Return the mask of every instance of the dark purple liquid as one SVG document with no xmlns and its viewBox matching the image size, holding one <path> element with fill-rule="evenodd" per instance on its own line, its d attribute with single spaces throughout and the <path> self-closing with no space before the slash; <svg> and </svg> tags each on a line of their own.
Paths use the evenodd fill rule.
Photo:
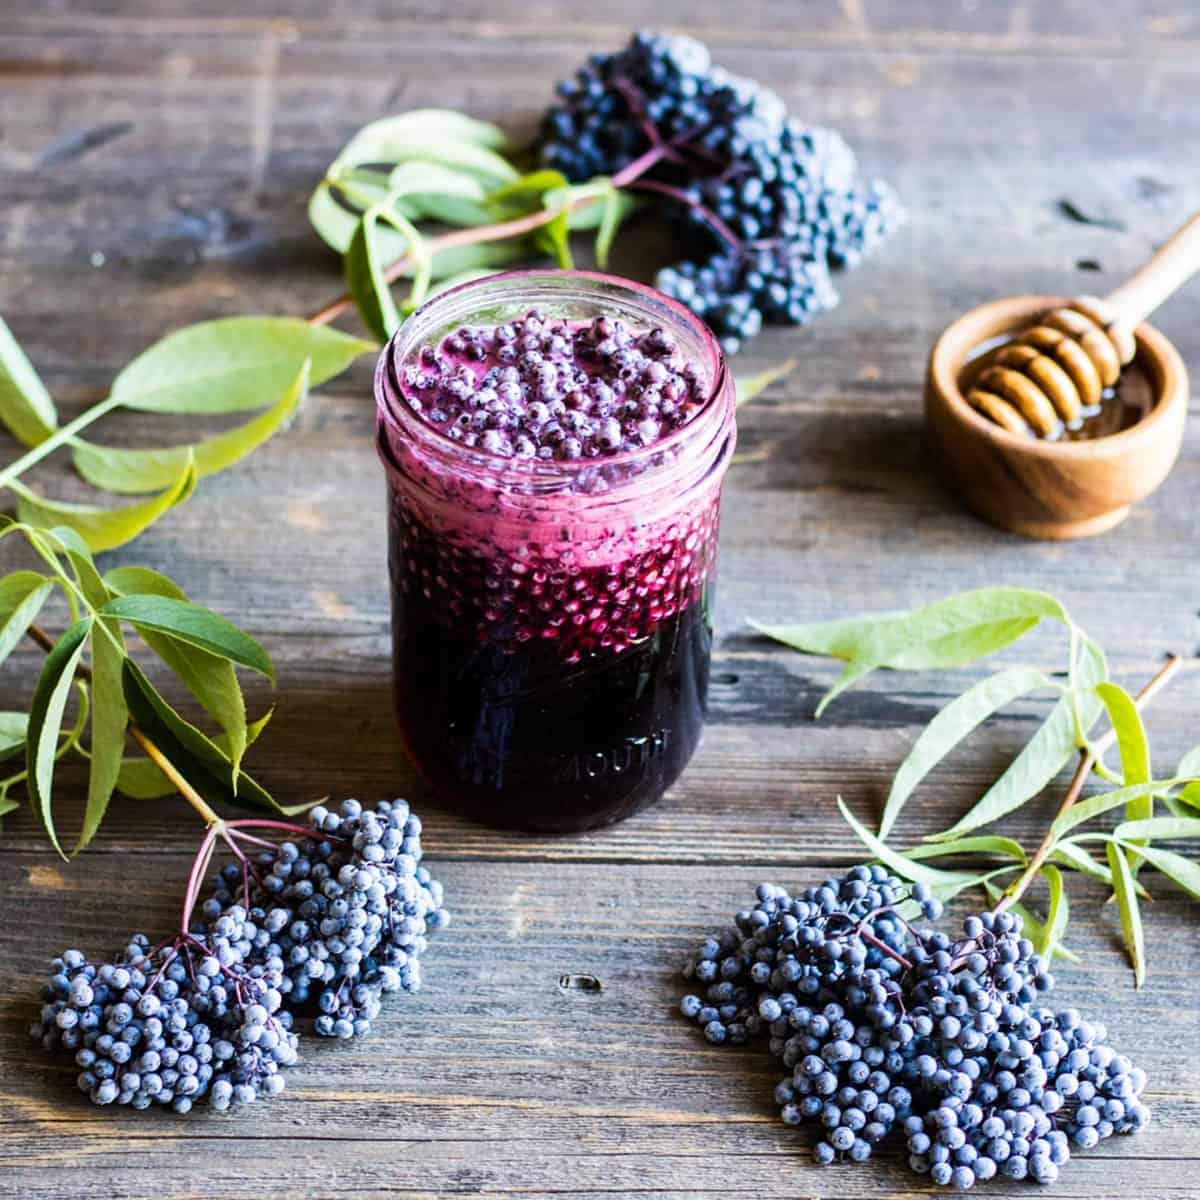
<svg viewBox="0 0 1200 1200">
<path fill-rule="evenodd" d="M 428 541 L 414 521 L 393 516 L 391 528 L 392 621 L 396 707 L 408 752 L 424 776 L 459 809 L 490 824 L 548 831 L 582 830 L 615 821 L 658 799 L 682 771 L 699 741 L 705 708 L 711 643 L 710 588 L 705 579 L 709 539 L 691 562 L 699 571 L 681 570 L 682 542 L 642 553 L 622 564 L 557 576 L 535 571 L 518 587 L 488 587 L 506 571 L 481 554 L 455 552 Z M 424 587 L 421 580 L 446 579 L 452 557 L 463 586 Z M 492 597 L 486 617 L 476 600 Z"/>
</svg>

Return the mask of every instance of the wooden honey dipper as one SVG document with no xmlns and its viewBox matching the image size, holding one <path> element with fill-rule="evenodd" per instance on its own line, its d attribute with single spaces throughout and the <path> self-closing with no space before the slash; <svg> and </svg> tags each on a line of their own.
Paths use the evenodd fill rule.
<svg viewBox="0 0 1200 1200">
<path fill-rule="evenodd" d="M 1134 329 L 1200 268 L 1200 213 L 1193 215 L 1158 251 L 1105 299 L 1082 295 L 1048 311 L 1000 347 L 985 354 L 976 366 L 965 398 L 971 406 L 1010 433 L 1052 440 L 1099 408 L 1106 390 L 1115 386 L 1125 365 L 1132 361 L 1136 348 Z"/>
</svg>

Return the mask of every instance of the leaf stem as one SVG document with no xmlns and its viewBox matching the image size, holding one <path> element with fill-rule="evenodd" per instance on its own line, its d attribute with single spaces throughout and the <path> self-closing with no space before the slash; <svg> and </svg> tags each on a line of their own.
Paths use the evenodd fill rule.
<svg viewBox="0 0 1200 1200">
<path fill-rule="evenodd" d="M 0 471 L 0 487 L 7 487 L 27 470 L 38 463 L 59 447 L 67 443 L 80 431 L 102 416 L 120 406 L 122 400 L 117 396 L 111 395 L 87 409 L 70 423 L 59 428 L 47 438 L 15 461 Z"/>
<path fill-rule="evenodd" d="M 1076 803 L 1099 758 L 1116 741 L 1116 730 L 1112 729 L 1097 741 L 1082 747 L 1078 764 L 1055 816 L 1055 822 Z M 1035 879 L 1053 850 L 1056 841 L 1053 823 L 1020 876 L 1006 891 L 994 908 L 994 912 L 1001 912 L 1018 901 Z M 1183 666 L 1183 657 L 1173 653 L 1160 669 L 1135 697 L 1136 707 L 1140 710 L 1145 707 Z"/>
</svg>

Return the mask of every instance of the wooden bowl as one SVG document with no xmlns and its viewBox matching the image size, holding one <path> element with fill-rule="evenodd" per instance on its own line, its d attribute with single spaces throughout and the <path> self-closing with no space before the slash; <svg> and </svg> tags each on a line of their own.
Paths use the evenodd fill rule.
<svg viewBox="0 0 1200 1200">
<path fill-rule="evenodd" d="M 1111 529 L 1123 520 L 1132 504 L 1153 492 L 1166 478 L 1180 451 L 1187 412 L 1188 383 L 1185 365 L 1170 342 L 1146 322 L 1136 328 L 1136 361 L 1151 382 L 1156 397 L 1154 407 L 1137 423 L 1122 432 L 1088 441 L 1045 441 L 1008 433 L 967 404 L 959 384 L 965 362 L 979 346 L 1028 326 L 1041 312 L 1067 302 L 1062 296 L 1022 296 L 987 303 L 965 314 L 946 329 L 931 350 L 925 386 L 926 422 L 933 446 L 949 481 L 975 513 L 999 527 L 1037 539 L 1067 539 L 1090 536 Z"/>
</svg>

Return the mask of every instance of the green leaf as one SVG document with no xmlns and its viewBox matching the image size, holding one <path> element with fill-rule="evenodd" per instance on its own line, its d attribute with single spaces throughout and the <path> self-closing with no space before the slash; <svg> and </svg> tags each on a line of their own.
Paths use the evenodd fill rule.
<svg viewBox="0 0 1200 1200">
<path fill-rule="evenodd" d="M 0 663 L 5 660 L 25 635 L 54 589 L 55 582 L 36 572 L 27 570 L 19 570 L 0 578 Z"/>
<path fill-rule="evenodd" d="M 93 699 L 89 753 L 90 761 L 87 800 L 83 821 L 74 853 L 78 853 L 90 843 L 104 819 L 116 782 L 125 744 L 128 715 L 123 693 L 122 672 L 125 650 L 117 620 L 107 620 L 102 623 L 107 633 L 98 632 L 92 637 L 91 686 Z"/>
<path fill-rule="evenodd" d="M 243 771 L 239 774 L 236 794 L 232 787 L 234 772 L 230 756 L 219 744 L 182 718 L 158 692 L 133 660 L 127 658 L 123 665 L 124 693 L 131 717 L 157 747 L 207 802 L 228 804 L 252 811 L 283 811 L 262 787 Z"/>
<path fill-rule="evenodd" d="M 1079 752 L 1076 730 L 1075 711 L 1071 696 L 1067 695 L 1057 702 L 1039 729 L 975 806 L 949 830 L 928 839 L 934 841 L 952 838 L 999 819 L 1041 793 Z M 1087 640 L 1077 665 L 1080 716 L 1085 734 L 1100 716 L 1101 703 L 1092 690 L 1107 670 L 1102 653 Z"/>
<path fill-rule="evenodd" d="M 1154 817 L 1142 819 L 1128 820 L 1118 825 L 1112 835 L 1123 841 L 1142 845 L 1141 840 L 1164 839 L 1200 838 L 1200 817 Z"/>
<path fill-rule="evenodd" d="M 758 627 L 765 633 L 801 649 L 812 650 L 833 638 L 841 649 L 850 651 L 848 666 L 817 707 L 817 717 L 836 696 L 880 666 L 911 669 L 933 666 L 963 665 L 989 655 L 1006 646 L 1047 617 L 1070 624 L 1066 612 L 1055 598 L 1045 593 L 1013 588 L 988 588 L 956 595 L 906 614 L 859 622 L 837 621 L 831 631 L 818 626 Z"/>
<path fill-rule="evenodd" d="M 65 859 L 54 824 L 52 810 L 52 782 L 63 716 L 75 673 L 92 629 L 92 619 L 88 617 L 71 625 L 61 636 L 45 659 L 30 708 L 26 760 L 30 798 L 34 810 L 39 816 L 55 850 Z"/>
<path fill-rule="evenodd" d="M 1121 758 L 1124 784 L 1131 785 L 1145 782 L 1151 778 L 1149 747 L 1144 726 L 1135 702 L 1126 690 L 1116 683 L 1104 682 L 1097 685 L 1095 690 L 1104 704 L 1116 736 Z M 1147 813 L 1129 814 L 1131 820 L 1151 814 Z"/>
<path fill-rule="evenodd" d="M 530 211 L 536 211 L 540 208 L 557 213 L 550 221 L 533 232 L 532 238 L 540 248 L 554 257 L 560 269 L 572 269 L 573 263 L 569 243 L 570 229 L 566 205 L 552 203 L 547 196 L 568 186 L 568 182 L 561 172 L 549 169 L 542 169 L 523 176 L 487 196 L 489 204 L 500 204 L 525 197 L 537 200 L 536 204 L 531 204 Z"/>
<path fill-rule="evenodd" d="M 176 794 L 178 790 L 151 759 L 141 756 L 131 756 L 122 760 L 116 787 L 122 794 L 134 799 L 157 799 Z M 246 731 L 246 745 L 253 744 L 271 717 L 273 710 L 269 710 L 262 718 L 249 724 Z M 215 745 L 224 752 L 231 753 L 231 747 L 227 735 L 223 734 L 213 739 Z"/>
<path fill-rule="evenodd" d="M 190 454 L 193 458 L 198 479 L 220 472 L 243 458 L 265 442 L 292 418 L 306 400 L 310 362 L 306 360 L 297 377 L 272 406 L 246 423 L 224 433 L 195 443 L 155 449 L 126 449 L 95 445 L 79 439 L 72 443 L 75 467 L 84 478 L 95 487 L 118 493 L 132 494 L 155 491 L 170 485 L 185 467 Z"/>
<path fill-rule="evenodd" d="M 485 188 L 476 176 L 430 161 L 410 160 L 401 163 L 389 173 L 385 200 L 406 218 L 412 220 L 426 218 L 452 225 L 473 226 L 488 224 L 495 218 L 487 204 Z"/>
<path fill-rule="evenodd" d="M 309 221 L 322 240 L 341 255 L 345 253 L 359 221 L 359 214 L 339 202 L 329 181 L 324 179 L 312 193 L 308 206 Z"/>
<path fill-rule="evenodd" d="M 1135 986 L 1139 988 L 1145 980 L 1146 964 L 1143 928 L 1132 872 L 1128 861 L 1117 844 L 1110 842 L 1106 844 L 1106 852 L 1113 879 L 1114 892 L 1118 905 L 1124 942 L 1130 955 L 1135 977 Z"/>
<path fill-rule="evenodd" d="M 1047 882 L 1049 889 L 1049 900 L 1044 937 L 1039 951 L 1049 960 L 1053 957 L 1061 943 L 1069 918 L 1069 907 L 1068 898 L 1064 888 L 1061 874 L 1056 866 L 1048 864 L 1043 866 L 1040 872 Z"/>
<path fill-rule="evenodd" d="M 36 446 L 48 438 L 57 427 L 57 414 L 52 398 L 29 360 L 4 321 L 0 318 L 0 421 L 26 447 Z"/>
<path fill-rule="evenodd" d="M 1074 718 L 1069 697 L 1063 697 L 1053 707 L 1050 714 L 1002 774 L 968 812 L 946 832 L 929 837 L 931 841 L 947 840 L 993 822 L 1015 810 L 1040 793 L 1051 783 L 1078 752 L 1075 736 Z"/>
<path fill-rule="evenodd" d="M 30 535 L 32 539 L 53 543 L 48 549 L 66 554 L 70 562 L 80 589 L 89 605 L 100 608 L 110 598 L 109 593 L 98 573 L 90 550 L 82 537 L 75 529 L 65 526 L 59 526 L 49 530 L 40 530 Z"/>
<path fill-rule="evenodd" d="M 1134 853 L 1143 858 L 1158 870 L 1170 878 L 1195 898 L 1200 899 L 1200 864 L 1176 852 L 1153 846 L 1139 846 Z"/>
<path fill-rule="evenodd" d="M 1122 766 L 1123 781 L 1127 786 L 1147 782 L 1151 777 L 1149 744 L 1141 717 L 1133 698 L 1120 685 L 1105 681 L 1095 688 L 1105 706 L 1118 743 Z M 1154 795 L 1146 795 L 1130 800 L 1126 810 L 1127 823 L 1134 823 L 1154 817 Z M 1136 875 L 1136 859 L 1131 862 L 1131 867 Z"/>
<path fill-rule="evenodd" d="M 430 287 L 425 298 L 426 303 L 436 296 L 467 283 L 494 276 L 498 272 L 489 270 L 467 270 L 455 276 L 451 276 L 438 282 Z M 409 298 L 403 302 L 401 308 L 403 313 L 407 315 L 416 310 L 418 306 Z"/>
<path fill-rule="evenodd" d="M 945 706 L 921 733 L 894 777 L 879 829 L 879 837 L 886 838 L 907 799 L 923 779 L 963 739 L 994 713 L 1021 696 L 1054 685 L 1042 672 L 1027 668 L 1015 667 L 985 678 Z"/>
<path fill-rule="evenodd" d="M 68 527 L 80 535 L 92 553 L 98 553 L 119 547 L 135 538 L 172 507 L 187 500 L 194 489 L 196 476 L 190 461 L 173 485 L 150 499 L 112 508 L 52 501 L 37 496 L 22 485 L 9 484 L 18 494 L 18 513 L 21 520 L 31 525 Z"/>
<path fill-rule="evenodd" d="M 1055 861 L 1100 881 L 1111 887 L 1112 883 L 1111 873 L 1106 866 L 1094 859 L 1085 849 L 1071 841 L 1062 841 L 1055 846 L 1049 857 Z"/>
<path fill-rule="evenodd" d="M 602 212 L 595 243 L 595 253 L 598 265 L 603 269 L 607 268 L 612 246 L 621 224 L 634 210 L 636 206 L 628 194 L 610 185 L 601 205 Z M 571 219 L 573 214 L 566 209 L 569 228 L 576 228 Z"/>
<path fill-rule="evenodd" d="M 137 594 L 118 596 L 100 610 L 100 616 L 112 616 L 145 628 L 170 635 L 178 640 L 255 671 L 274 681 L 274 667 L 268 654 L 258 642 L 210 609 L 163 595 Z"/>
<path fill-rule="evenodd" d="M 433 255 L 431 266 L 431 280 L 443 279 L 472 270 L 496 270 L 510 265 L 528 257 L 530 253 L 530 244 L 527 238 L 514 238 L 499 242 L 488 242 L 446 247 Z M 414 273 L 411 267 L 401 273 L 408 276 Z"/>
<path fill-rule="evenodd" d="M 250 740 L 242 692 L 232 663 L 226 659 L 138 623 L 136 628 L 148 645 L 182 682 L 205 709 L 222 727 L 226 741 L 222 743 L 235 767 L 240 767 L 241 759 Z M 105 578 L 107 585 L 122 595 L 154 595 L 185 603 L 189 598 L 172 580 L 148 568 L 126 567 L 110 571 Z"/>
<path fill-rule="evenodd" d="M 1184 755 L 1176 771 L 1177 777 L 1190 779 L 1181 792 L 1179 798 L 1191 806 L 1200 808 L 1200 746 L 1197 746 Z"/>
<path fill-rule="evenodd" d="M 113 385 L 113 394 L 126 407 L 147 411 L 199 414 L 242 411 L 262 407 L 284 392 L 292 383 L 306 360 L 311 362 L 309 386 L 316 387 L 345 370 L 356 358 L 379 347 L 325 326 L 315 326 L 296 318 L 247 316 L 209 320 L 180 329 L 144 351 L 119 373 Z"/>
<path fill-rule="evenodd" d="M 873 855 L 898 875 L 914 882 L 921 882 L 940 891 L 958 885 L 969 885 L 977 877 L 962 873 L 946 871 L 925 866 L 908 858 L 889 847 L 877 838 L 854 817 L 842 799 L 838 796 L 837 803 L 840 812 L 855 833 Z"/>
<path fill-rule="evenodd" d="M 1180 781 L 1176 779 L 1152 781 L 1099 794 L 1077 802 L 1055 820 L 1050 828 L 1052 833 L 1057 840 L 1075 827 L 1113 809 L 1174 786 Z"/>
<path fill-rule="evenodd" d="M 7 711 L 0 713 L 0 761 L 6 760 L 23 751 L 27 742 L 28 716 L 24 712 Z"/>
<path fill-rule="evenodd" d="M 380 210 L 376 207 L 364 214 L 354 232 L 344 260 L 344 271 L 347 288 L 355 303 L 366 326 L 379 340 L 386 341 L 400 324 L 401 318 L 385 275 L 384 258 L 378 241 Z"/>
<path fill-rule="evenodd" d="M 775 382 L 791 373 L 799 364 L 799 358 L 793 357 L 776 366 L 749 376 L 734 377 L 736 404 L 739 407 L 753 400 Z"/>
<path fill-rule="evenodd" d="M 968 837 L 945 842 L 931 843 L 914 847 L 905 852 L 907 857 L 914 860 L 972 854 L 996 854 L 1024 863 L 1028 860 L 1024 850 L 1015 840 L 1001 836 L 984 835 L 973 837 Z"/>
<path fill-rule="evenodd" d="M 518 171 L 496 151 L 507 148 L 508 137 L 496 126 L 450 110 L 421 109 L 371 122 L 357 132 L 338 154 L 328 173 L 337 176 L 348 164 L 379 163 L 392 164 L 411 159 L 428 160 L 466 170 L 494 187 L 518 178 Z"/>
</svg>

